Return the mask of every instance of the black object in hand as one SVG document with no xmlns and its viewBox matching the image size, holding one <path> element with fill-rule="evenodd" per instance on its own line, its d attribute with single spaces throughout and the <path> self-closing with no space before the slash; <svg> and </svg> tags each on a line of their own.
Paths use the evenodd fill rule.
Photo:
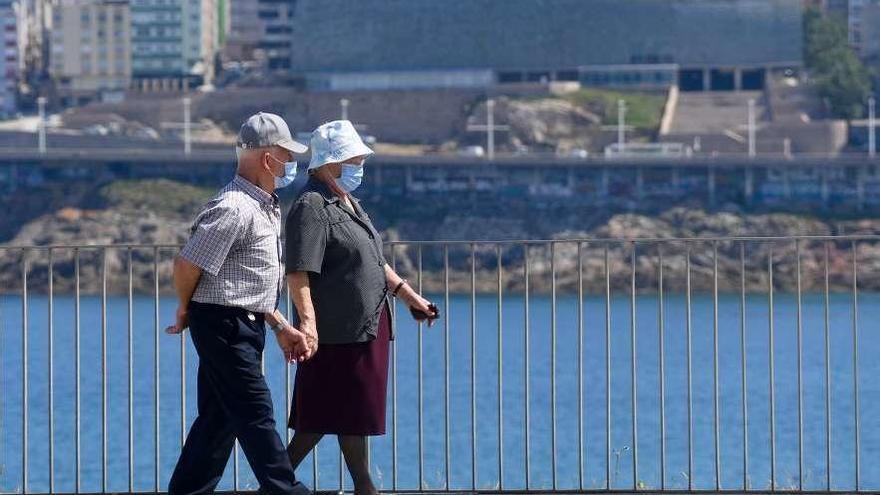
<svg viewBox="0 0 880 495">
<path fill-rule="evenodd" d="M 409 308 L 413 318 L 420 322 L 426 320 L 433 320 L 439 318 L 439 309 L 432 302 L 428 306 L 432 314 L 429 314 L 413 307 Z"/>
</svg>

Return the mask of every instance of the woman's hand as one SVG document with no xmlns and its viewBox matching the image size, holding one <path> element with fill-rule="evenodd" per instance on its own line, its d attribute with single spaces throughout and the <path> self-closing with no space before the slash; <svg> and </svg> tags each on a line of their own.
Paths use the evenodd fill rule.
<svg viewBox="0 0 880 495">
<path fill-rule="evenodd" d="M 302 362 L 312 357 L 314 353 L 307 344 L 306 336 L 300 331 L 288 324 L 282 329 L 275 333 L 278 344 L 282 351 L 287 362 Z"/>
<path fill-rule="evenodd" d="M 405 293 L 404 300 L 411 311 L 417 311 L 429 316 L 427 320 L 427 323 L 429 327 L 433 326 L 437 319 L 435 314 L 435 310 L 430 302 L 414 291 L 410 290 Z"/>
<path fill-rule="evenodd" d="M 318 346 L 318 337 L 315 322 L 311 320 L 306 320 L 301 322 L 299 331 L 304 335 L 306 343 L 312 355 L 317 352 Z"/>
<path fill-rule="evenodd" d="M 433 326 L 439 316 L 439 309 L 418 293 L 387 264 L 385 264 L 384 268 L 386 276 L 386 287 L 390 291 L 392 296 L 399 297 L 407 306 L 415 319 L 420 322 L 427 319 L 429 328 Z"/>
</svg>

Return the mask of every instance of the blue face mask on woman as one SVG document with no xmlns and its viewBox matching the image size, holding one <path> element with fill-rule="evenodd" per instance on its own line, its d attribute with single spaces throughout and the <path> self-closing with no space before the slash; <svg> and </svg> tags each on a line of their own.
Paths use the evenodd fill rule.
<svg viewBox="0 0 880 495">
<path fill-rule="evenodd" d="M 349 194 L 359 187 L 362 181 L 364 173 L 363 166 L 364 165 L 342 164 L 341 176 L 335 179 L 337 185 Z"/>
<path fill-rule="evenodd" d="M 276 176 L 274 177 L 275 189 L 283 188 L 294 182 L 297 174 L 297 161 L 283 162 L 272 156 L 268 155 L 274 160 L 284 164 L 284 175 L 280 177 Z"/>
</svg>

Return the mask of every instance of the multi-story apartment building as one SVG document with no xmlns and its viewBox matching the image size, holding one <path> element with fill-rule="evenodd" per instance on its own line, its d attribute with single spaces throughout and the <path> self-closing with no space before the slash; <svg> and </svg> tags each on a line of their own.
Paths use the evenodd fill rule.
<svg viewBox="0 0 880 495">
<path fill-rule="evenodd" d="M 210 81 L 213 75 L 214 57 L 218 48 L 218 9 L 216 0 L 131 0 L 132 22 L 132 72 L 136 87 L 148 90 L 172 90 L 199 85 Z"/>
<path fill-rule="evenodd" d="M 230 3 L 229 10 L 228 27 L 229 31 L 223 46 L 224 55 L 227 60 L 246 61 L 253 60 L 256 50 L 261 38 L 262 28 L 259 16 L 259 0 L 238 0 Z"/>
<path fill-rule="evenodd" d="M 63 103 L 76 103 L 96 98 L 111 92 L 118 92 L 129 88 L 132 73 L 131 56 L 131 16 L 129 0 L 63 0 L 54 6 L 52 16 L 53 27 L 50 39 L 51 52 L 50 73 L 56 85 L 56 90 Z"/>
<path fill-rule="evenodd" d="M 17 88 L 20 74 L 19 33 L 17 27 L 19 15 L 19 4 L 11 2 L 0 1 L 0 47 L 2 47 L 2 55 L 0 55 L 0 113 L 10 113 L 15 110 L 16 104 Z"/>
<path fill-rule="evenodd" d="M 293 54 L 292 45 L 293 41 L 292 36 L 294 13 L 297 6 L 297 0 L 258 0 L 258 14 L 260 30 L 257 48 L 261 51 L 267 66 L 270 70 L 289 70 L 291 66 L 291 58 Z"/>
</svg>

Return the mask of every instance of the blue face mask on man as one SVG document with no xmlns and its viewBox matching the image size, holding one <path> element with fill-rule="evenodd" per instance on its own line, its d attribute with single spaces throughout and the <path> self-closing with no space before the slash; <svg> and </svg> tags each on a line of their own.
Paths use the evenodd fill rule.
<svg viewBox="0 0 880 495">
<path fill-rule="evenodd" d="M 271 155 L 269 155 L 273 160 L 284 164 L 284 172 L 282 176 L 274 176 L 275 189 L 283 188 L 294 182 L 297 174 L 297 161 L 282 162 Z"/>
<path fill-rule="evenodd" d="M 341 177 L 335 179 L 337 185 L 349 194 L 359 187 L 362 181 L 364 173 L 364 169 L 363 164 L 358 165 L 342 163 Z"/>
</svg>

